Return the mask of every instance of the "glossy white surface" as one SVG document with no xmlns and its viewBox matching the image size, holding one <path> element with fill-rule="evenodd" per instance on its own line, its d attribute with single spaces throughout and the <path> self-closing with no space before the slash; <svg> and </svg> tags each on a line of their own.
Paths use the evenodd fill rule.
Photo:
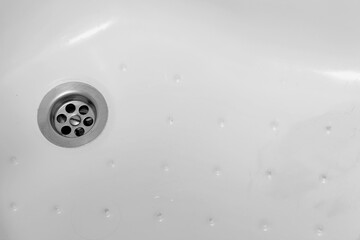
<svg viewBox="0 0 360 240">
<path fill-rule="evenodd" d="M 157 239 L 224 239 L 343 239 L 358 240 L 360 236 L 359 146 L 360 108 L 360 52 L 359 3 L 355 1 L 161 1 L 0 1 L 0 159 L 0 240 Z M 109 120 L 104 132 L 93 142 L 76 149 L 59 148 L 46 140 L 38 130 L 36 114 L 41 98 L 55 86 L 73 80 L 89 83 L 103 93 L 109 106 Z"/>
</svg>

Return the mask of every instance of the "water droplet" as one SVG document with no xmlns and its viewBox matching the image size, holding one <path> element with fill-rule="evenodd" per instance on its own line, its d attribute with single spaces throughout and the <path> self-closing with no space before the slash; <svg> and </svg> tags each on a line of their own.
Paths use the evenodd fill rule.
<svg viewBox="0 0 360 240">
<path fill-rule="evenodd" d="M 159 197 L 161 196 L 156 195 L 155 197 L 154 195 L 154 199 L 156 199 L 156 200 L 161 198 Z"/>
<path fill-rule="evenodd" d="M 169 116 L 167 120 L 167 121 L 170 126 L 174 124 L 174 120 L 173 117 Z"/>
<path fill-rule="evenodd" d="M 111 217 L 111 213 L 109 209 L 107 208 L 104 209 L 104 214 L 106 218 L 110 218 Z"/>
<path fill-rule="evenodd" d="M 173 78 L 175 82 L 176 83 L 180 83 L 182 78 L 181 79 L 181 75 L 177 74 L 175 74 Z"/>
<path fill-rule="evenodd" d="M 317 236 L 322 237 L 324 234 L 324 228 L 322 226 L 318 226 L 315 228 L 315 232 Z"/>
<path fill-rule="evenodd" d="M 18 207 L 16 203 L 11 203 L 10 206 L 11 210 L 15 212 L 18 211 Z"/>
<path fill-rule="evenodd" d="M 60 207 L 58 206 L 54 206 L 54 212 L 58 215 L 62 214 L 62 211 Z"/>
<path fill-rule="evenodd" d="M 164 217 L 162 213 L 161 212 L 157 212 L 155 215 L 156 220 L 160 223 L 162 223 L 164 221 Z"/>
<path fill-rule="evenodd" d="M 213 171 L 213 172 L 216 176 L 220 176 L 222 173 L 220 168 L 219 167 L 215 167 Z"/>
<path fill-rule="evenodd" d="M 261 222 L 260 220 L 259 227 L 260 231 L 267 232 L 271 230 L 271 226 L 267 220 L 262 220 Z"/>
<path fill-rule="evenodd" d="M 170 169 L 168 165 L 166 164 L 165 163 L 162 167 L 162 170 L 165 172 L 169 172 Z"/>
<path fill-rule="evenodd" d="M 19 163 L 16 157 L 14 156 L 12 156 L 12 158 L 11 156 L 9 160 L 10 164 L 11 164 L 15 166 L 17 166 Z"/>
<path fill-rule="evenodd" d="M 320 176 L 320 182 L 323 184 L 327 183 L 328 177 L 327 179 L 327 175 L 323 174 L 321 175 Z"/>
<path fill-rule="evenodd" d="M 268 232 L 270 229 L 269 225 L 266 223 L 265 222 L 262 226 L 262 230 L 265 232 Z"/>
<path fill-rule="evenodd" d="M 175 202 L 175 201 L 172 197 L 170 200 L 171 203 Z"/>
<path fill-rule="evenodd" d="M 215 225 L 215 220 L 213 218 L 209 218 L 208 220 L 209 224 L 210 227 L 214 227 Z"/>
<path fill-rule="evenodd" d="M 330 124 L 326 126 L 325 129 L 327 135 L 330 135 L 332 130 L 332 126 Z"/>
<path fill-rule="evenodd" d="M 115 164 L 116 165 L 114 160 L 110 160 L 109 162 L 108 160 L 108 166 L 112 168 L 115 168 Z"/>
<path fill-rule="evenodd" d="M 120 64 L 119 69 L 124 72 L 128 71 L 127 70 L 127 65 L 123 64 Z"/>
<path fill-rule="evenodd" d="M 271 128 L 273 132 L 278 132 L 279 128 L 279 122 L 276 120 L 275 120 L 271 122 L 270 125 Z"/>
<path fill-rule="evenodd" d="M 218 124 L 220 128 L 224 128 L 225 126 L 225 120 L 223 119 L 219 119 L 218 122 Z"/>
<path fill-rule="evenodd" d="M 267 170 L 265 173 L 266 177 L 270 180 L 272 180 L 273 176 L 273 171 L 271 170 Z"/>
</svg>

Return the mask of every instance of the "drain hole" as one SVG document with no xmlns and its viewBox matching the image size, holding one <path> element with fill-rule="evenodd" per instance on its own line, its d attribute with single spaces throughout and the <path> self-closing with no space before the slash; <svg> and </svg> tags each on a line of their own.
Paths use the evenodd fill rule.
<svg viewBox="0 0 360 240">
<path fill-rule="evenodd" d="M 79 108 L 79 113 L 82 115 L 84 115 L 88 113 L 89 109 L 86 105 L 84 105 Z"/>
<path fill-rule="evenodd" d="M 88 127 L 89 125 L 90 127 L 93 123 L 93 119 L 90 117 L 88 117 L 84 119 L 83 124 Z"/>
<path fill-rule="evenodd" d="M 61 133 L 65 135 L 67 135 L 71 132 L 71 128 L 69 126 L 65 126 L 61 128 Z"/>
<path fill-rule="evenodd" d="M 69 113 L 73 113 L 74 112 L 76 108 L 74 104 L 68 104 L 65 108 L 65 110 Z"/>
<path fill-rule="evenodd" d="M 75 128 L 75 132 L 74 130 L 76 136 L 82 136 L 83 135 L 85 131 L 84 128 L 80 127 L 76 129 Z"/>
<path fill-rule="evenodd" d="M 41 102 L 37 112 L 37 122 L 40 130 L 46 139 L 57 146 L 71 148 L 81 146 L 97 138 L 104 129 L 108 119 L 108 109 L 106 101 L 103 95 L 95 88 L 85 83 L 79 82 L 68 82 L 56 86 L 45 95 Z"/>
<path fill-rule="evenodd" d="M 67 117 L 63 114 L 61 114 L 57 116 L 57 121 L 62 124 L 63 122 L 64 124 L 67 120 Z"/>
</svg>

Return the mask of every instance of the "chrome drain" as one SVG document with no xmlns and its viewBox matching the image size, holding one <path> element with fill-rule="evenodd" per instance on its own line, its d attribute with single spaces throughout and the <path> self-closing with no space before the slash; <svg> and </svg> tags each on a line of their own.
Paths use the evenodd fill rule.
<svg viewBox="0 0 360 240">
<path fill-rule="evenodd" d="M 69 101 L 62 105 L 57 111 L 54 116 L 55 117 L 54 121 L 54 125 L 57 131 L 65 137 L 74 138 L 82 136 L 88 133 L 92 128 L 96 119 L 95 114 L 94 107 L 84 102 L 80 101 Z"/>
<path fill-rule="evenodd" d="M 104 98 L 100 92 L 88 84 L 77 82 L 70 82 L 59 85 L 46 94 L 42 101 L 38 110 L 38 125 L 43 135 L 51 142 L 62 147 L 77 147 L 85 144 L 96 138 L 102 131 L 106 124 L 108 114 L 108 110 L 106 102 Z"/>
</svg>

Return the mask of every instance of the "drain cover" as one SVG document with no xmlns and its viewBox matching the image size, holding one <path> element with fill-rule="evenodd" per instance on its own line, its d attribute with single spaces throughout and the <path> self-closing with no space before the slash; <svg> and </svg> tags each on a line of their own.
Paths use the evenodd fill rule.
<svg viewBox="0 0 360 240">
<path fill-rule="evenodd" d="M 38 125 L 43 135 L 51 142 L 56 145 L 63 147 L 77 147 L 85 144 L 93 140 L 101 133 L 105 126 L 107 121 L 108 111 L 107 105 L 105 100 L 101 93 L 93 87 L 87 84 L 79 82 L 70 82 L 59 85 L 46 94 L 42 101 L 38 110 Z"/>
</svg>

